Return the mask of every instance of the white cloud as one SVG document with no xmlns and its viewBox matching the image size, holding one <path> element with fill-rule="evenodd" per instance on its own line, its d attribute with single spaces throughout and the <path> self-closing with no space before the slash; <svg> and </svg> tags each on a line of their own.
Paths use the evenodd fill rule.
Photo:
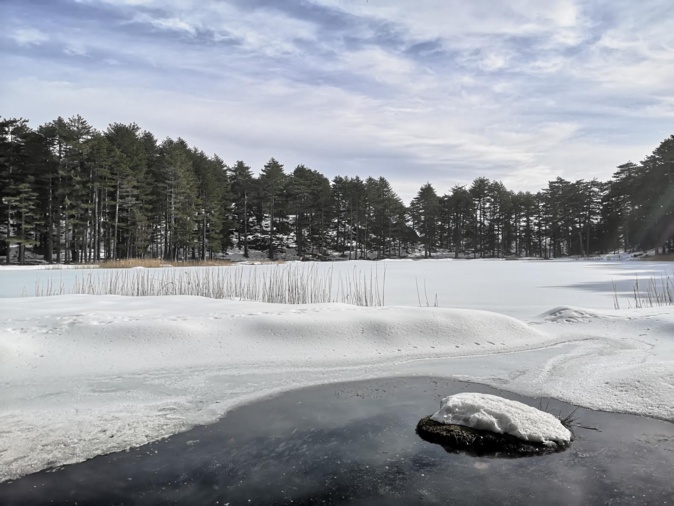
<svg viewBox="0 0 674 506">
<path fill-rule="evenodd" d="M 576 3 L 572 0 L 553 0 L 542 2 L 535 0 L 512 0 L 508 2 L 495 1 L 489 2 L 466 2 L 462 0 L 421 0 L 412 4 L 406 1 L 380 1 L 364 2 L 357 0 L 313 0 L 315 3 L 343 10 L 358 16 L 369 16 L 389 22 L 395 23 L 404 29 L 415 39 L 434 39 L 457 40 L 462 38 L 487 34 L 491 36 L 513 35 L 522 36 L 551 33 L 563 28 L 569 30 L 578 25 L 580 16 Z"/>
<path fill-rule="evenodd" d="M 88 52 L 84 44 L 80 42 L 74 41 L 75 42 L 70 42 L 66 44 L 65 50 L 64 50 L 66 54 L 74 56 L 87 56 Z"/>
<path fill-rule="evenodd" d="M 419 71 L 412 61 L 401 57 L 376 47 L 369 48 L 350 52 L 343 54 L 340 58 L 340 63 L 339 67 L 343 70 L 374 79 L 383 83 L 405 86 L 409 84 L 418 75 Z"/>
<path fill-rule="evenodd" d="M 569 0 L 492 2 L 346 0 L 313 0 L 361 17 L 353 27 L 322 31 L 320 21 L 268 8 L 237 8 L 234 4 L 209 0 L 82 0 L 115 6 L 128 22 L 152 28 L 141 38 L 136 28 L 92 33 L 63 27 L 39 34 L 61 43 L 68 54 L 104 54 L 107 65 L 93 72 L 72 68 L 67 60 L 31 67 L 25 59 L 15 74 L 27 76 L 21 80 L 2 79 L 1 109 L 41 122 L 78 112 L 102 129 L 112 121 L 136 122 L 159 136 L 180 137 L 229 161 L 243 159 L 258 169 L 273 155 L 291 168 L 303 162 L 331 177 L 337 174 L 386 176 L 408 200 L 427 179 L 441 192 L 480 175 L 500 180 L 516 189 L 538 190 L 557 175 L 568 178 L 609 177 L 616 164 L 642 157 L 663 137 L 674 113 L 670 90 L 674 77 L 674 36 L 667 30 L 672 18 L 616 0 L 610 23 L 605 23 L 602 3 Z M 429 57 L 412 55 L 405 50 L 416 43 L 429 41 L 445 50 Z M 638 129 L 640 138 L 630 141 L 630 133 Z M 72 83 L 60 82 L 65 74 Z"/>
<path fill-rule="evenodd" d="M 19 28 L 9 32 L 9 37 L 15 41 L 18 44 L 22 46 L 37 46 L 49 40 L 49 36 L 42 31 L 35 28 Z"/>
<path fill-rule="evenodd" d="M 147 14 L 143 14 L 135 17 L 135 22 L 142 23 L 147 23 L 161 29 L 173 31 L 184 32 L 194 35 L 197 30 L 197 26 L 185 20 L 175 17 L 168 17 L 158 18 L 152 17 Z"/>
<path fill-rule="evenodd" d="M 83 4 L 89 4 L 102 3 L 114 6 L 133 6 L 131 7 L 151 5 L 156 2 L 154 0 L 75 0 L 75 2 Z"/>
<path fill-rule="evenodd" d="M 245 49 L 271 55 L 285 54 L 295 52 L 295 40 L 300 39 L 315 40 L 317 36 L 315 28 L 311 23 L 296 19 L 274 10 L 252 10 L 244 14 L 229 3 L 210 0 L 201 1 L 185 0 L 173 0 L 165 1 L 147 0 L 147 4 L 159 9 L 163 14 L 144 12 L 136 14 L 132 19 L 133 23 L 149 24 L 157 28 L 170 31 L 184 32 L 194 36 L 198 31 L 210 34 L 214 41 L 235 39 L 239 41 Z"/>
</svg>

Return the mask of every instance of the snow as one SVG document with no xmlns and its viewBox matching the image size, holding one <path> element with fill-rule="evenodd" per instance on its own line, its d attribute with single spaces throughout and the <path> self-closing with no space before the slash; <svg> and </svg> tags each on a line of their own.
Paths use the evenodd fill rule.
<svg viewBox="0 0 674 506">
<path fill-rule="evenodd" d="M 42 264 L 28 265 L 13 264 L 5 265 L 0 264 L 0 272 L 7 271 L 22 271 L 49 270 L 53 271 L 78 269 L 79 270 L 86 270 L 90 267 L 85 267 L 75 264 L 52 264 L 40 263 Z M 96 268 L 96 266 L 92 266 L 92 268 Z"/>
<path fill-rule="evenodd" d="M 287 305 L 218 300 L 184 296 L 139 297 L 67 295 L 41 298 L 21 297 L 40 276 L 63 275 L 64 284 L 83 271 L 0 271 L 0 333 L 0 481 L 154 441 L 198 425 L 214 422 L 236 406 L 288 389 L 331 382 L 395 376 L 435 375 L 477 382 L 533 397 L 551 397 L 594 409 L 636 414 L 674 421 L 674 307 L 613 310 L 612 279 L 627 291 L 635 272 L 642 278 L 670 267 L 662 264 L 631 262 L 627 265 L 584 262 L 421 261 L 415 262 L 386 262 L 386 306 L 365 308 L 341 304 Z M 419 307 L 414 279 L 425 280 L 430 299 L 437 292 L 442 307 Z M 333 265 L 336 270 L 377 269 L 381 278 L 383 264 L 346 262 Z M 245 266 L 249 269 L 269 269 L 275 266 Z"/>
<path fill-rule="evenodd" d="M 556 417 L 551 414 L 526 405 L 517 401 L 509 400 L 495 395 L 474 393 L 461 393 L 442 398 L 440 410 L 431 416 L 431 419 L 439 423 L 460 425 L 501 434 L 509 434 L 525 441 L 541 443 L 548 445 L 567 445 L 571 440 L 571 433 Z"/>
</svg>

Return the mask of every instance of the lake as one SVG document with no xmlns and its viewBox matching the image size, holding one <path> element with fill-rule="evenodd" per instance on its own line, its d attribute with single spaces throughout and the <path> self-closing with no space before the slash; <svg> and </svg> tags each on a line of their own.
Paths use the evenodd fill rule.
<svg viewBox="0 0 674 506">
<path fill-rule="evenodd" d="M 574 306 L 592 309 L 609 310 L 614 309 L 614 294 L 619 293 L 622 309 L 634 304 L 633 292 L 636 280 L 640 279 L 640 290 L 647 290 L 648 280 L 654 278 L 659 282 L 664 277 L 674 275 L 674 264 L 665 262 L 649 262 L 631 261 L 621 262 L 566 260 L 561 261 L 523 260 L 516 261 L 431 259 L 425 260 L 358 261 L 289 263 L 280 265 L 243 265 L 228 267 L 150 269 L 126 270 L 114 269 L 14 270 L 0 268 L 0 297 L 35 296 L 37 286 L 43 289 L 50 285 L 55 289 L 63 285 L 65 293 L 69 293 L 76 280 L 94 280 L 108 276 L 130 276 L 147 273 L 159 279 L 185 271 L 193 272 L 200 270 L 212 273 L 220 269 L 241 269 L 244 280 L 247 276 L 262 276 L 275 269 L 298 268 L 300 273 L 312 270 L 319 276 L 331 271 L 334 292 L 342 281 L 346 283 L 355 277 L 368 283 L 372 281 L 381 288 L 385 305 L 422 306 L 437 304 L 441 307 L 479 309 L 497 312 L 521 319 L 527 319 L 558 306 Z"/>
<path fill-rule="evenodd" d="M 642 417 L 592 411 L 553 400 L 530 399 L 480 385 L 432 377 L 410 377 L 322 385 L 293 391 L 234 409 L 217 423 L 200 427 L 139 448 L 95 458 L 82 463 L 29 475 L 13 482 L 0 484 L 0 503 L 6 506 L 40 504 L 231 504 L 279 505 L 284 504 L 451 504 L 455 505 L 494 504 L 568 505 L 605 504 L 653 505 L 670 503 L 674 494 L 674 424 Z M 575 440 L 568 451 L 551 455 L 516 459 L 482 458 L 446 452 L 442 447 L 425 442 L 414 433 L 417 420 L 437 410 L 440 398 L 463 391 L 493 393 L 565 416 L 575 410 L 576 423 L 586 428 L 574 427 Z"/>
</svg>

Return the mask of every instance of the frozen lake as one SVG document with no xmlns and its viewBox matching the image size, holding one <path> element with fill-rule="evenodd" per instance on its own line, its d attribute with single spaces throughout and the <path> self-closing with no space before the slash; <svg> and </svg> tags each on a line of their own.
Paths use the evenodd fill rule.
<svg viewBox="0 0 674 506">
<path fill-rule="evenodd" d="M 595 309 L 613 309 L 614 288 L 621 298 L 621 307 L 627 308 L 632 303 L 635 280 L 640 279 L 642 289 L 648 279 L 674 275 L 674 265 L 666 262 L 548 261 L 526 260 L 513 261 L 495 260 L 398 260 L 375 262 L 359 261 L 309 263 L 291 263 L 280 265 L 250 265 L 202 269 L 209 270 L 238 269 L 247 275 L 291 268 L 305 270 L 316 269 L 318 273 L 332 271 L 335 287 L 340 279 L 347 279 L 355 274 L 361 278 L 374 279 L 384 288 L 385 306 L 434 306 L 436 299 L 439 307 L 478 309 L 497 312 L 522 319 L 527 319 L 558 306 L 573 306 Z M 145 274 L 159 278 L 169 273 L 203 268 L 181 268 L 126 271 L 97 269 L 38 270 L 5 269 L 0 266 L 0 297 L 34 296 L 37 286 L 63 286 L 66 293 L 70 293 L 76 280 L 103 278 L 107 276 Z"/>
</svg>

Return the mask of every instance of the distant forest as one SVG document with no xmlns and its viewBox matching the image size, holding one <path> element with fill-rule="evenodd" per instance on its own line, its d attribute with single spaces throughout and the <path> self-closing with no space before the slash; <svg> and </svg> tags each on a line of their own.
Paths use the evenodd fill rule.
<svg viewBox="0 0 674 506">
<path fill-rule="evenodd" d="M 460 257 L 557 257 L 603 253 L 619 249 L 654 249 L 659 253 L 674 252 L 674 135 L 666 139 L 641 162 L 620 165 L 610 181 L 556 179 L 538 193 L 510 191 L 500 182 L 478 177 L 468 186 L 455 186 L 442 196 L 427 182 L 407 207 L 384 177 L 336 177 L 331 181 L 318 171 L 299 165 L 290 171 L 272 157 L 256 177 L 243 160 L 229 165 L 216 155 L 208 155 L 179 138 L 161 141 L 135 124 L 112 124 L 101 133 L 79 116 L 66 119 L 60 117 L 33 130 L 24 119 L 0 119 L 0 252 L 9 264 L 8 248 L 18 248 L 18 262 L 25 263 L 27 248 L 48 262 L 85 263 L 131 258 L 212 259 L 237 249 L 247 256 L 251 249 L 262 250 L 271 258 L 282 257 L 290 247 L 299 258 L 327 258 L 336 254 L 353 259 L 403 257 L 415 250 L 430 258 L 438 250 Z"/>
</svg>

